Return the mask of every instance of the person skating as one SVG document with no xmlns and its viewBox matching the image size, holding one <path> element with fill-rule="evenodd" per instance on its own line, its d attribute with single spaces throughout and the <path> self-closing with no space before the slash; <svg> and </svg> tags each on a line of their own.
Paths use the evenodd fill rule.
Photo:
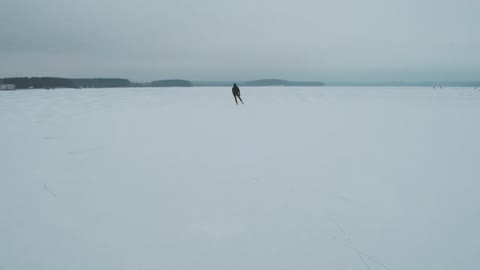
<svg viewBox="0 0 480 270">
<path fill-rule="evenodd" d="M 240 90 L 238 86 L 237 86 L 235 82 L 232 88 L 232 92 L 234 96 L 236 104 L 237 105 L 238 105 L 237 96 L 239 100 L 240 100 L 242 104 L 244 104 L 243 101 L 240 96 Z"/>
</svg>

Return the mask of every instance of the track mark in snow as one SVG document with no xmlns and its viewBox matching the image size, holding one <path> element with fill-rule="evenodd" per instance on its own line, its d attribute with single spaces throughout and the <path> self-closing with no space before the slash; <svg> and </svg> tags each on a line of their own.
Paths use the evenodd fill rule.
<svg viewBox="0 0 480 270">
<path fill-rule="evenodd" d="M 346 197 L 341 195 L 338 193 L 330 193 L 332 192 L 328 193 L 332 196 L 337 198 L 343 201 L 348 203 L 353 204 L 353 201 L 350 199 Z"/>
<path fill-rule="evenodd" d="M 331 215 L 326 215 L 329 221 L 336 226 L 339 231 L 341 232 L 342 240 L 346 242 L 347 243 L 351 243 L 350 234 L 346 232 L 344 228 L 337 222 L 334 219 Z"/>
<path fill-rule="evenodd" d="M 352 246 L 349 246 L 350 248 L 351 249 L 357 253 L 358 255 L 362 257 L 362 260 L 364 260 L 363 256 L 364 257 L 370 260 L 376 264 L 382 267 L 387 270 L 392 270 L 389 267 L 384 264 L 380 262 L 376 259 L 362 251 Z"/>
<path fill-rule="evenodd" d="M 370 264 L 368 263 L 366 259 L 367 259 L 379 266 L 387 270 L 391 270 L 389 267 L 379 261 L 368 254 L 364 252 L 353 246 L 352 247 L 352 242 L 350 238 L 350 234 L 337 222 L 334 219 L 331 215 L 326 215 L 330 222 L 334 224 L 341 233 L 342 233 L 343 239 L 342 239 L 345 245 L 352 250 L 358 255 L 365 266 L 368 270 L 371 270 Z"/>
<path fill-rule="evenodd" d="M 43 187 L 45 191 L 54 197 L 57 197 L 57 195 L 48 188 L 48 186 L 44 184 Z"/>
<path fill-rule="evenodd" d="M 360 253 L 356 252 L 359 257 L 365 266 L 366 266 L 367 270 L 371 270 L 370 266 L 364 258 Z"/>
</svg>

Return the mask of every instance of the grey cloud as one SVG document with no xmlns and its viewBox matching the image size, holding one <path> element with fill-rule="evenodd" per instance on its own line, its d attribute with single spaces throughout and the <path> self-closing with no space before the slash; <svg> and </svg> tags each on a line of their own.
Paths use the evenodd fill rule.
<svg viewBox="0 0 480 270">
<path fill-rule="evenodd" d="M 480 76 L 480 37 L 476 36 L 477 14 L 480 9 L 480 2 L 471 0 L 414 1 L 374 0 L 357 1 L 351 0 L 327 0 L 319 1 L 303 0 L 291 1 L 279 0 L 209 1 L 96 0 L 75 1 L 71 0 L 3 0 L 0 12 L 0 61 L 0 76 L 45 74 L 71 77 L 105 75 L 120 76 L 141 80 L 174 77 L 193 79 L 237 79 L 281 76 L 288 79 L 347 80 L 355 78 L 368 80 L 401 79 L 472 79 Z M 37 68 L 46 62 L 56 63 L 41 69 Z"/>
</svg>

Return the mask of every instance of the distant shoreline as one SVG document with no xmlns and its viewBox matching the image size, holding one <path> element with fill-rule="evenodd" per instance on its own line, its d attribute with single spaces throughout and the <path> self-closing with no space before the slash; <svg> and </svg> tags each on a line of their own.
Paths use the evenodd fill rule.
<svg viewBox="0 0 480 270">
<path fill-rule="evenodd" d="M 250 81 L 240 81 L 236 82 L 230 81 L 193 81 L 176 79 L 162 80 L 158 80 L 144 83 L 134 82 L 127 79 L 119 78 L 85 78 L 77 79 L 54 77 L 14 77 L 10 78 L 0 79 L 0 84 L 4 86 L 14 86 L 15 89 L 44 89 L 67 88 L 72 88 L 76 89 L 85 88 L 115 88 L 138 87 L 182 87 L 225 86 L 232 86 L 234 82 L 241 86 L 324 86 L 325 84 L 319 81 L 291 81 L 276 79 L 265 79 Z"/>
<path fill-rule="evenodd" d="M 380 86 L 403 87 L 476 87 L 480 87 L 480 81 L 459 81 L 455 82 L 441 81 L 407 82 L 396 81 L 394 82 L 332 82 L 310 81 L 291 81 L 279 79 L 264 79 L 248 81 L 195 81 L 176 79 L 162 80 L 158 80 L 150 82 L 133 82 L 127 79 L 121 78 L 85 78 L 77 79 L 53 77 L 14 77 L 8 78 L 0 79 L 1 90 L 32 89 L 45 89 L 68 88 L 78 89 L 85 88 L 121 88 L 144 87 L 229 87 L 236 83 L 242 87 L 283 86 L 308 87 L 333 86 L 358 86 L 371 87 Z"/>
</svg>

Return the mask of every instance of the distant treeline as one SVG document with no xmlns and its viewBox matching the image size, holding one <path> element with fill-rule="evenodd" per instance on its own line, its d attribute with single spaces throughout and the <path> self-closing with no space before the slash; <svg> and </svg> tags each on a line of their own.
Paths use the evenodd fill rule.
<svg viewBox="0 0 480 270">
<path fill-rule="evenodd" d="M 18 89 L 27 89 L 31 88 L 36 89 L 43 89 L 64 88 L 79 88 L 72 79 L 67 79 L 63 78 L 43 77 L 34 77 L 30 78 L 26 77 L 19 77 L 17 78 L 6 78 L 2 79 L 2 84 L 13 84 Z"/>
<path fill-rule="evenodd" d="M 95 78 L 93 79 L 72 79 L 76 86 L 80 88 L 107 88 L 126 87 L 132 87 L 132 83 L 127 79 L 117 79 L 99 78 Z"/>
<path fill-rule="evenodd" d="M 92 79 L 71 79 L 51 77 L 18 77 L 14 78 L 5 78 L 1 80 L 3 84 L 13 84 L 18 89 L 44 89 L 67 88 L 100 88 L 123 87 L 131 87 L 132 83 L 126 79 L 104 79 L 100 78 Z"/>
<path fill-rule="evenodd" d="M 154 81 L 148 84 L 147 86 L 152 87 L 190 87 L 194 85 L 189 81 L 185 80 L 157 80 L 159 81 Z"/>
<path fill-rule="evenodd" d="M 182 80 L 162 80 L 145 83 L 134 83 L 127 79 L 115 78 L 95 78 L 73 79 L 50 77 L 16 77 L 14 78 L 8 78 L 0 79 L 0 83 L 5 84 L 11 84 L 15 85 L 16 89 L 44 89 L 67 88 L 74 88 L 78 89 L 83 88 L 113 88 L 136 87 L 188 87 L 193 86 L 190 81 Z"/>
<path fill-rule="evenodd" d="M 8 78 L 0 79 L 0 83 L 7 84 L 13 84 L 18 89 L 44 89 L 67 88 L 74 88 L 78 89 L 83 88 L 112 88 L 135 87 L 181 87 L 204 86 L 232 86 L 234 82 L 193 82 L 186 80 L 160 80 L 144 83 L 134 83 L 127 79 L 115 78 L 95 78 L 73 79 L 50 77 L 17 77 L 13 78 Z M 236 83 L 240 86 L 323 86 L 324 82 L 310 82 L 290 81 L 275 79 L 264 79 L 260 80 L 239 82 Z"/>
</svg>

